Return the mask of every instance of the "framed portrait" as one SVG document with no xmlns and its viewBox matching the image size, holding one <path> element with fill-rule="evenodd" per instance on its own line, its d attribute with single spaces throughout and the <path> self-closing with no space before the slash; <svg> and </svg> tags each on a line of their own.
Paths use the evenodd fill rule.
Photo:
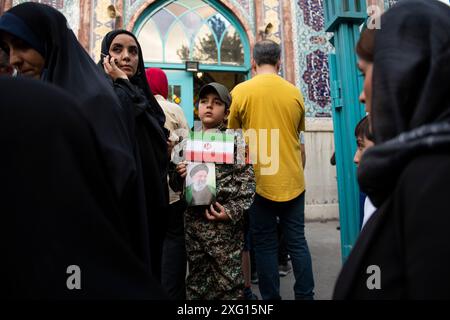
<svg viewBox="0 0 450 320">
<path fill-rule="evenodd" d="M 215 165 L 214 163 L 194 163 L 188 163 L 187 169 L 186 184 L 185 195 L 187 204 L 189 207 L 196 206 L 208 206 L 214 202 L 216 197 L 216 188 Z"/>
</svg>

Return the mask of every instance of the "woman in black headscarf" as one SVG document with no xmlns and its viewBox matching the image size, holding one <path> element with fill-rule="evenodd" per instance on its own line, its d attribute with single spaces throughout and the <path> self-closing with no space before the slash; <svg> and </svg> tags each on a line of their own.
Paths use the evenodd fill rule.
<svg viewBox="0 0 450 320">
<path fill-rule="evenodd" d="M 9 54 L 11 63 L 21 75 L 41 80 L 58 86 L 74 97 L 81 107 L 81 111 L 91 125 L 95 142 L 98 146 L 99 154 L 108 182 L 111 186 L 114 198 L 119 208 L 120 224 L 113 221 L 111 226 L 120 231 L 123 240 L 150 271 L 150 258 L 148 220 L 142 184 L 143 177 L 136 159 L 135 154 L 137 148 L 135 140 L 135 110 L 123 108 L 110 85 L 96 65 L 78 42 L 74 34 L 69 28 L 65 17 L 59 12 L 51 7 L 36 3 L 24 3 L 14 7 L 0 17 L 0 43 Z M 22 90 L 15 94 L 28 94 Z M 67 179 L 62 175 L 59 179 Z"/>
<path fill-rule="evenodd" d="M 450 193 L 450 98 L 448 91 L 450 76 L 450 7 L 435 0 L 412 0 L 398 3 L 381 17 L 381 29 L 376 31 L 374 51 L 371 120 L 376 144 L 363 155 L 358 171 L 358 178 L 361 188 L 370 198 L 378 209 L 368 221 L 342 270 L 335 287 L 334 298 L 339 299 L 450 299 L 450 273 L 447 268 L 450 263 L 450 222 L 449 205 L 446 201 Z"/>
<path fill-rule="evenodd" d="M 148 214 L 152 266 L 153 274 L 160 279 L 162 247 L 167 223 L 168 197 L 167 173 L 169 160 L 167 148 L 168 131 L 164 128 L 165 116 L 163 111 L 152 94 L 146 79 L 142 51 L 139 43 L 133 34 L 125 30 L 116 30 L 108 33 L 102 41 L 101 53 L 102 57 L 98 64 L 109 77 L 111 84 L 120 100 L 123 108 L 133 110 L 135 118 L 135 132 L 137 144 L 136 157 L 140 160 L 138 164 L 138 172 L 141 168 L 144 179 L 145 201 Z"/>
<path fill-rule="evenodd" d="M 114 188 L 109 179 L 95 131 L 82 113 L 80 105 L 66 91 L 42 82 L 21 78 L 0 77 L 0 142 L 2 149 L 0 160 L 0 178 L 2 185 L 0 196 L 0 210 L 3 219 L 0 225 L 2 261 L 0 267 L 3 276 L 1 290 L 2 296 L 10 298 L 67 299 L 85 299 L 110 298 L 141 299 L 146 298 L 163 299 L 162 291 L 148 271 L 148 267 L 137 256 L 123 236 L 127 231 Z"/>
<path fill-rule="evenodd" d="M 36 3 L 24 3 L 12 8 L 0 17 L 0 42 L 10 57 L 10 63 L 17 69 L 19 76 L 25 76 L 42 80 L 64 89 L 75 97 L 83 108 L 86 117 L 91 120 L 94 129 L 102 151 L 105 165 L 109 171 L 110 182 L 114 187 L 117 197 L 126 203 L 128 185 L 135 174 L 136 168 L 133 156 L 133 141 L 130 135 L 130 123 L 127 110 L 123 110 L 110 87 L 92 60 L 78 42 L 73 33 L 68 27 L 65 17 L 59 12 L 51 7 Z"/>
</svg>

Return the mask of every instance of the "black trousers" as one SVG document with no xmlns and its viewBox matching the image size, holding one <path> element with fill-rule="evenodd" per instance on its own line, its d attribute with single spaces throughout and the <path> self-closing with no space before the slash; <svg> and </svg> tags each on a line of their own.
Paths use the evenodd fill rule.
<svg viewBox="0 0 450 320">
<path fill-rule="evenodd" d="M 167 231 L 163 246 L 162 265 L 162 278 L 161 280 L 163 288 L 171 299 L 180 300 L 186 300 L 186 290 L 185 283 L 187 264 L 184 229 L 184 213 L 186 209 L 186 205 L 184 201 L 180 200 L 170 205 Z"/>
<path fill-rule="evenodd" d="M 288 254 L 286 241 L 281 229 L 279 222 L 277 225 L 278 237 L 278 241 L 279 245 L 278 250 L 278 259 L 279 265 L 287 265 L 288 261 Z"/>
</svg>

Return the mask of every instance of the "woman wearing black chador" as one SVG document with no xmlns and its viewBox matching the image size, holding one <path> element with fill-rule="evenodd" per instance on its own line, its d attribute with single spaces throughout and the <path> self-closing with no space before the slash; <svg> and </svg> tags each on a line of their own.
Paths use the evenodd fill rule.
<svg viewBox="0 0 450 320">
<path fill-rule="evenodd" d="M 135 111 L 122 108 L 120 102 L 105 76 L 81 46 L 61 13 L 47 5 L 29 2 L 15 6 L 0 17 L 0 44 L 9 55 L 10 63 L 17 71 L 19 79 L 3 78 L 1 85 L 0 124 L 2 144 L 1 181 L 5 188 L 1 191 L 2 234 L 7 240 L 1 242 L 3 255 L 2 274 L 8 274 L 2 286 L 9 297 L 24 298 L 162 298 L 161 290 L 152 277 L 148 218 L 142 183 L 143 178 L 137 153 L 134 125 Z M 71 287 L 65 282 L 76 269 L 69 266 L 78 266 L 80 271 L 80 289 Z"/>
<path fill-rule="evenodd" d="M 135 155 L 137 160 L 138 175 L 143 177 L 141 182 L 144 190 L 143 196 L 145 205 L 148 223 L 151 266 L 153 275 L 160 280 L 163 241 L 167 227 L 167 213 L 169 204 L 168 193 L 167 174 L 169 159 L 167 148 L 168 131 L 164 127 L 165 115 L 151 91 L 146 78 L 142 52 L 140 44 L 132 33 L 125 30 L 115 30 L 106 34 L 102 42 L 101 52 L 102 56 L 98 64 L 108 77 L 112 87 L 119 99 L 124 110 L 131 111 L 132 117 L 133 137 L 136 141 Z"/>
<path fill-rule="evenodd" d="M 373 79 L 368 79 L 370 72 L 366 74 L 366 84 L 373 80 L 372 86 L 365 85 L 364 96 L 371 106 L 369 114 L 376 145 L 365 152 L 358 167 L 358 180 L 361 187 L 378 209 L 369 219 L 345 264 L 337 281 L 334 294 L 334 299 L 450 299 L 450 209 L 448 201 L 450 193 L 450 97 L 449 92 L 450 70 L 450 7 L 435 0 L 412 0 L 400 2 L 381 16 L 381 29 L 376 31 L 373 56 Z"/>
</svg>

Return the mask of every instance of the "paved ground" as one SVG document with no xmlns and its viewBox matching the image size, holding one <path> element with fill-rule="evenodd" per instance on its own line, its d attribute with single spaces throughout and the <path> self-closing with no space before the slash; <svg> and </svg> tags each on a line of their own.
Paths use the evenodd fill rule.
<svg viewBox="0 0 450 320">
<path fill-rule="evenodd" d="M 339 225 L 338 221 L 330 221 L 326 222 L 307 222 L 305 227 L 306 229 L 306 236 L 312 257 L 313 269 L 315 284 L 315 299 L 320 300 L 326 300 L 331 299 L 335 282 L 341 266 L 340 232 L 335 228 Z M 292 271 L 288 275 L 280 279 L 280 292 L 283 300 L 294 300 L 293 288 L 294 282 L 294 277 Z M 253 290 L 260 297 L 257 285 L 253 285 Z"/>
</svg>

